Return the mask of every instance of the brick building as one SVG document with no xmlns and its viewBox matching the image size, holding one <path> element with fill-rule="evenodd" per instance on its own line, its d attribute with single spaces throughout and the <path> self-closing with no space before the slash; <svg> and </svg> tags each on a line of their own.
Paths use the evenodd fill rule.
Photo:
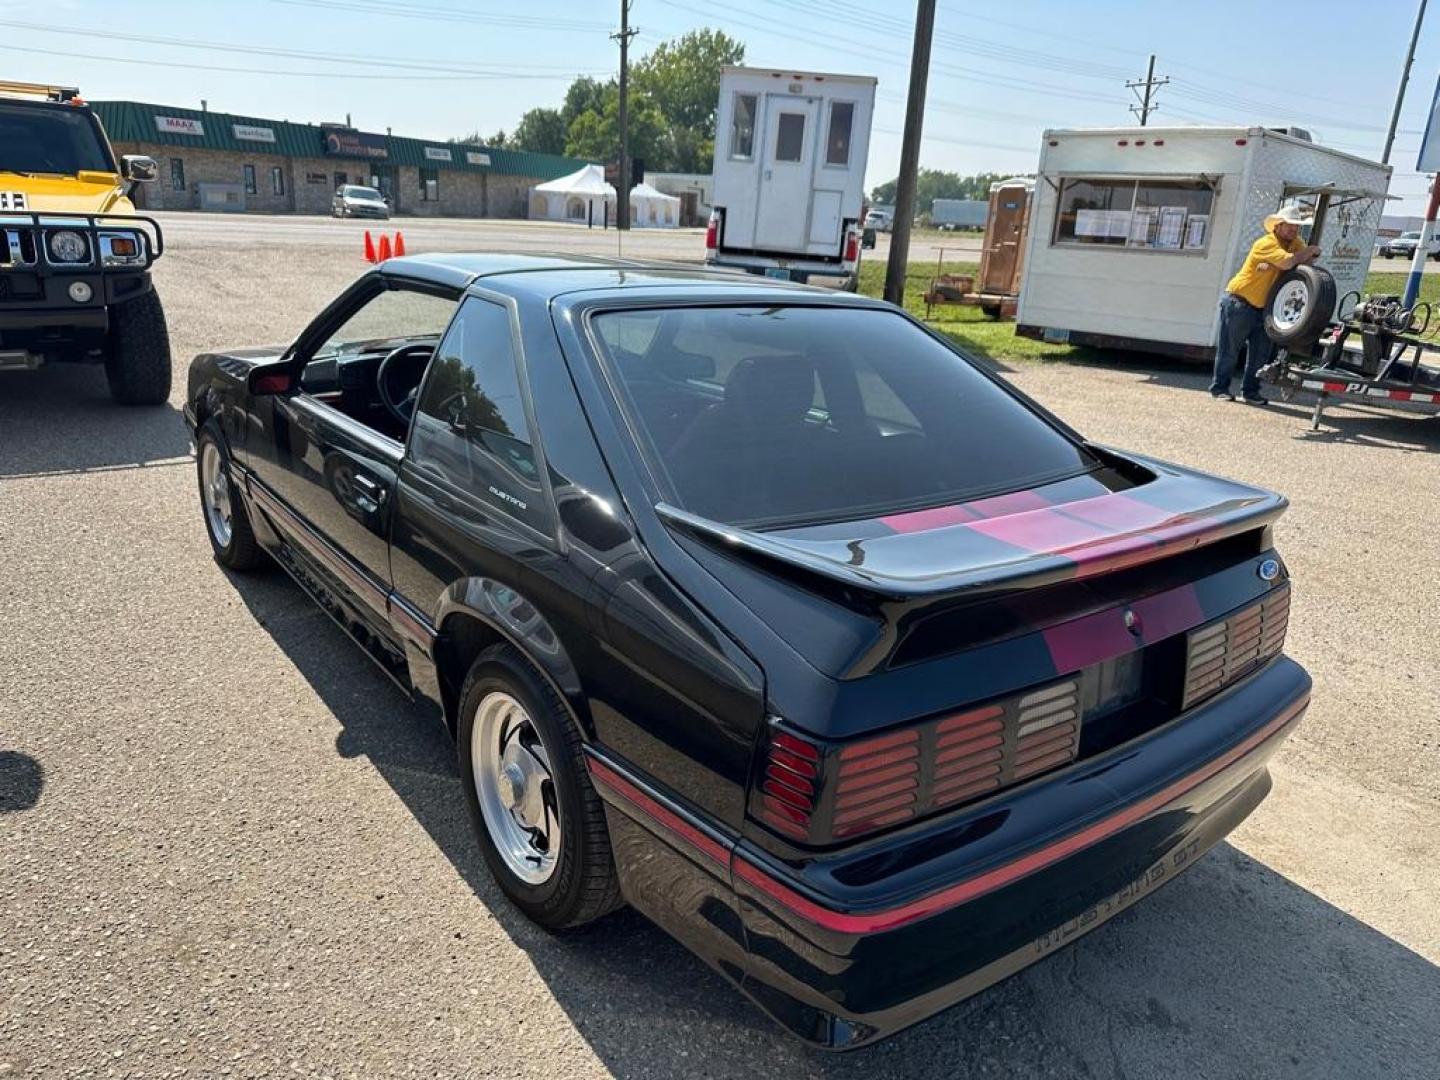
<svg viewBox="0 0 1440 1080">
<path fill-rule="evenodd" d="M 176 211 L 192 209 L 329 214 L 335 188 L 346 183 L 376 187 L 389 197 L 393 212 L 402 215 L 526 218 L 529 187 L 573 172 L 586 162 L 565 157 L 364 132 L 340 125 L 307 124 L 125 101 L 90 102 L 118 153 L 153 156 L 159 168 L 158 182 L 138 187 L 137 207 Z"/>
</svg>

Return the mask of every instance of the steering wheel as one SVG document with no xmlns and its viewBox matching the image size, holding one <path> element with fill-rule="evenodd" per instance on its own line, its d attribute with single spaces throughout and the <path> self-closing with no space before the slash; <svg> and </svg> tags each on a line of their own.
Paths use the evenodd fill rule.
<svg viewBox="0 0 1440 1080">
<path fill-rule="evenodd" d="M 376 374 L 377 390 L 382 403 L 399 422 L 408 426 L 417 400 L 420 380 L 415 383 L 404 397 L 397 400 L 391 389 L 390 376 L 394 363 L 415 357 L 427 362 L 437 346 L 430 343 L 411 343 L 392 350 L 380 362 Z"/>
</svg>

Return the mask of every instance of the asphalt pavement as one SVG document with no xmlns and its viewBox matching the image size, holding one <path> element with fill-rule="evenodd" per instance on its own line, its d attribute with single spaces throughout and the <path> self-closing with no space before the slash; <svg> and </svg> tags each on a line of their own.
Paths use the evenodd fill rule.
<svg viewBox="0 0 1440 1080">
<path fill-rule="evenodd" d="M 525 922 L 490 882 L 465 816 L 452 748 L 439 724 L 408 702 L 280 572 L 232 577 L 209 557 L 179 405 L 185 360 L 204 348 L 288 340 L 362 267 L 353 222 L 170 221 L 171 251 L 156 269 L 179 364 L 170 406 L 130 411 L 110 405 L 99 370 L 58 368 L 0 379 L 0 1072 L 0 1077 L 920 1077 L 1436 1077 L 1440 1072 L 1440 746 L 1434 581 L 1440 580 L 1440 421 L 1336 407 L 1314 435 L 1299 404 L 1260 410 L 1209 401 L 1199 370 L 1119 357 L 1110 365 L 1023 365 L 1004 374 L 1094 438 L 1278 488 L 1294 502 L 1277 533 L 1297 584 L 1289 651 L 1315 675 L 1314 707 L 1274 764 L 1275 791 L 1253 818 L 1190 872 L 1065 951 L 901 1036 L 857 1054 L 830 1057 L 801 1048 L 658 929 L 626 911 L 579 933 L 551 936 Z M 452 242 L 450 229 L 514 245 L 584 250 L 575 229 L 404 222 L 412 250 Z"/>
</svg>

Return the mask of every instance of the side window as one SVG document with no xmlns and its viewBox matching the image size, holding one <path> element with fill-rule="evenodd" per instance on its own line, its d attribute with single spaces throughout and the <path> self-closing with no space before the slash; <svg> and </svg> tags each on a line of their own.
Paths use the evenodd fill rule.
<svg viewBox="0 0 1440 1080">
<path fill-rule="evenodd" d="M 836 101 L 831 104 L 830 122 L 827 141 L 826 164 L 830 166 L 849 166 L 851 130 L 853 122 L 854 103 Z"/>
<path fill-rule="evenodd" d="M 467 298 L 435 354 L 419 398 L 409 452 L 413 461 L 440 473 L 456 487 L 539 529 L 546 529 L 548 517 L 542 498 L 543 491 L 523 402 L 508 310 L 486 300 Z"/>
<path fill-rule="evenodd" d="M 757 95 L 737 94 L 734 99 L 734 106 L 731 129 L 730 158 L 747 160 L 753 157 L 753 153 L 757 100 Z"/>
</svg>

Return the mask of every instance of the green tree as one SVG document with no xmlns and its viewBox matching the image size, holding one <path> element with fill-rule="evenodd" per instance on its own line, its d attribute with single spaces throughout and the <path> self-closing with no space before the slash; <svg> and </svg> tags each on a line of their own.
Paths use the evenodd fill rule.
<svg viewBox="0 0 1440 1080">
<path fill-rule="evenodd" d="M 567 130 L 560 109 L 537 107 L 527 111 L 510 134 L 506 145 L 516 149 L 541 153 L 561 154 L 565 152 Z"/>
<path fill-rule="evenodd" d="M 560 111 L 563 124 L 567 132 L 578 116 L 587 111 L 603 112 L 605 90 L 616 85 L 613 79 L 608 83 L 602 83 L 588 76 L 581 76 L 573 81 L 567 91 Z"/>
<path fill-rule="evenodd" d="M 931 169 L 921 169 L 917 177 L 916 190 L 916 213 L 929 212 L 934 199 L 967 199 L 988 200 L 991 185 L 996 181 L 1008 178 L 1012 173 L 985 173 L 963 176 L 953 172 Z M 876 186 L 871 193 L 872 202 L 889 206 L 894 203 L 898 186 L 898 178 Z"/>
<path fill-rule="evenodd" d="M 648 95 L 659 107 L 672 130 L 690 133 L 689 146 L 694 147 L 714 138 L 721 69 L 725 66 L 743 63 L 745 44 L 715 29 L 705 28 L 688 32 L 678 39 L 662 43 L 635 64 L 632 77 L 635 88 Z"/>
<path fill-rule="evenodd" d="M 606 87 L 601 109 L 590 108 L 578 115 L 568 129 L 565 147 L 565 154 L 601 164 L 618 159 L 619 151 L 618 88 Z M 645 94 L 636 92 L 629 96 L 629 147 L 631 155 L 642 159 L 648 170 L 665 171 L 671 167 L 667 150 L 668 128 L 661 110 Z"/>
</svg>

